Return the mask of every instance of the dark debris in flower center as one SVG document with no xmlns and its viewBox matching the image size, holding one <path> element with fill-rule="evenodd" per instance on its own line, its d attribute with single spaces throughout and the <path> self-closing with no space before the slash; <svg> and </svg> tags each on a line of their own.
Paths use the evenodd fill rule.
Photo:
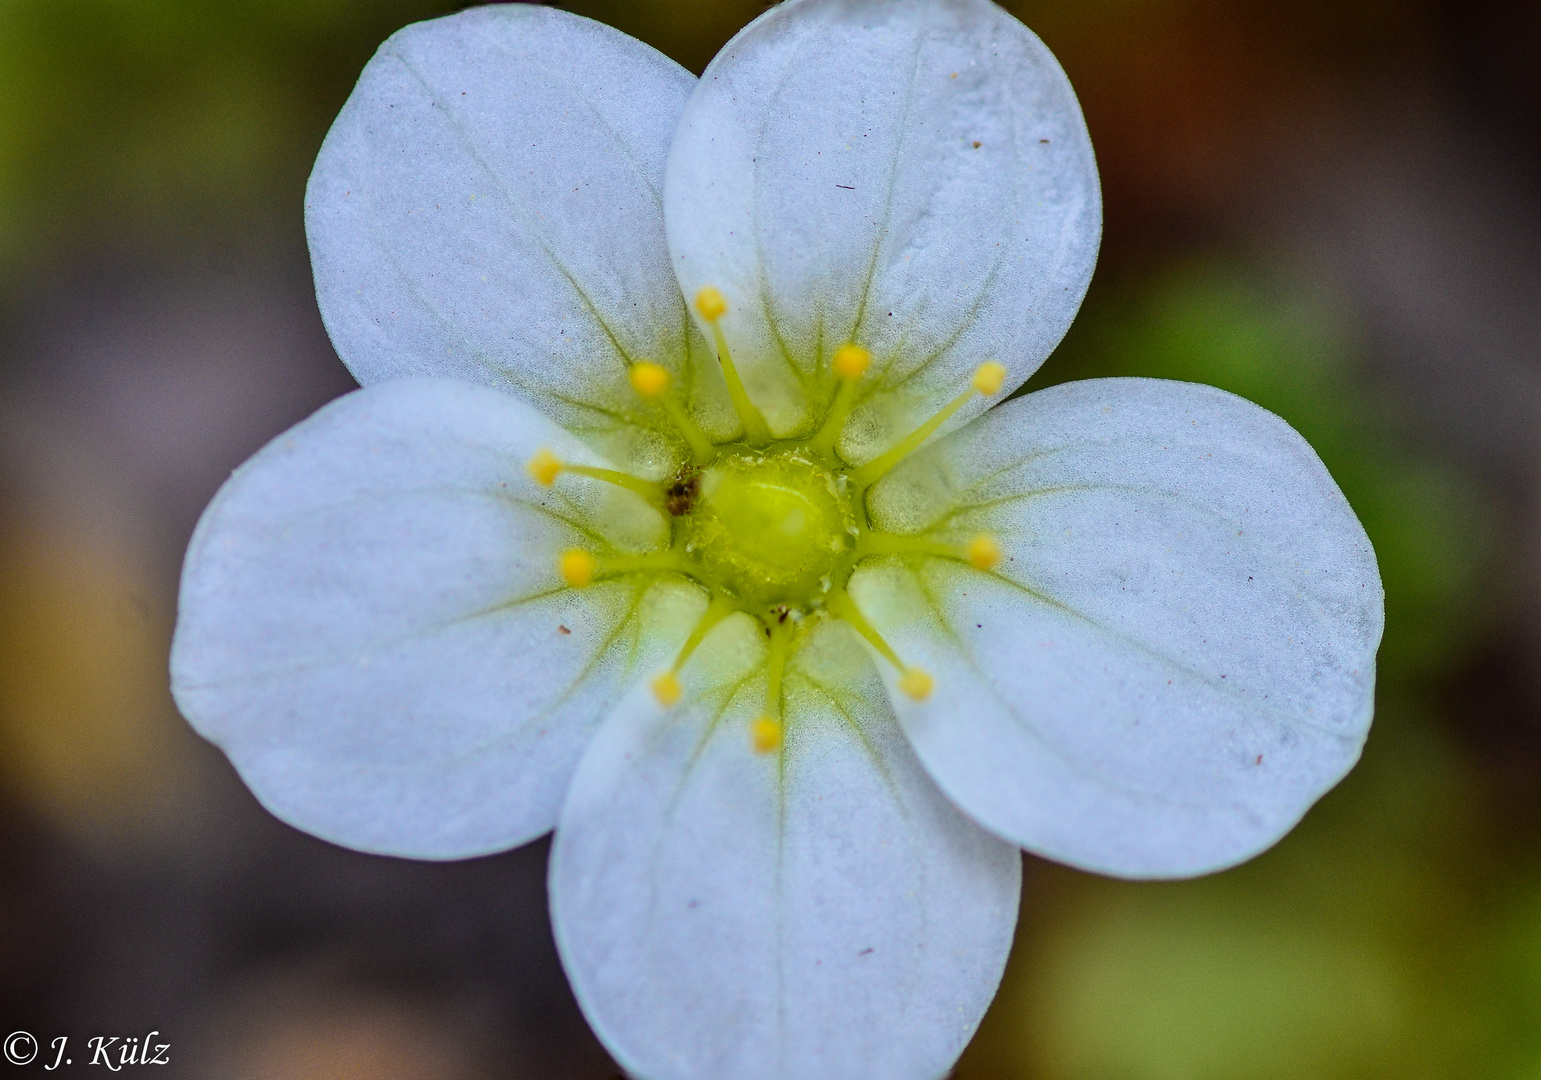
<svg viewBox="0 0 1541 1080">
<path fill-rule="evenodd" d="M 689 514 L 694 506 L 700 491 L 700 470 L 692 464 L 688 463 L 683 466 L 664 490 L 664 508 L 672 517 L 679 517 Z"/>
</svg>

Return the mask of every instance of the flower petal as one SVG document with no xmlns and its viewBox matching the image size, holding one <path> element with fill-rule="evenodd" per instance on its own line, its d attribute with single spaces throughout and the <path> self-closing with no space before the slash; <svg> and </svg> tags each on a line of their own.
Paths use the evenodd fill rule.
<svg viewBox="0 0 1541 1080">
<path fill-rule="evenodd" d="M 599 23 L 546 7 L 505 3 L 409 26 L 388 39 L 368 65 L 322 146 L 306 195 L 306 223 L 322 314 L 339 354 L 362 384 L 410 374 L 463 378 L 515 393 L 576 431 L 650 419 L 626 384 L 626 364 L 645 357 L 679 372 L 699 360 L 716 367 L 687 317 L 668 258 L 661 212 L 662 169 L 676 120 L 695 82 L 689 73 L 646 45 Z"/>
<path fill-rule="evenodd" d="M 1033 372 L 1058 342 L 1076 312 L 1090 278 L 1100 237 L 1100 195 L 1089 138 L 1070 84 L 1050 52 L 1031 32 L 989 0 L 798 0 L 775 7 L 739 34 L 709 66 L 685 110 L 668 162 L 664 203 L 670 247 L 686 297 L 705 285 L 718 287 L 730 304 L 723 329 L 751 392 L 777 431 L 788 432 L 812 422 L 800 402 L 832 392 L 831 355 L 851 340 L 872 352 L 875 371 L 862 382 L 870 404 L 849 427 L 841 449 L 855 460 L 873 455 L 963 389 L 977 364 L 993 358 L 1009 365 L 1008 391 Z"/>
<path fill-rule="evenodd" d="M 1279 418 L 1235 396 L 1201 385 L 1118 378 L 1063 385 L 1010 402 L 916 457 L 875 489 L 869 506 L 879 526 L 962 543 L 977 531 L 996 535 L 1007 557 L 991 574 L 936 557 L 863 566 L 852 580 L 852 595 L 906 661 L 932 670 L 938 689 L 923 705 L 895 696 L 901 721 L 929 771 L 954 800 L 986 827 L 1040 854 L 1091 870 L 1133 877 L 1194 875 L 1240 862 L 1276 842 L 1355 763 L 1370 723 L 1383 596 L 1373 551 L 1353 512 L 1310 447 Z"/>
<path fill-rule="evenodd" d="M 346 396 L 280 437 L 236 472 L 204 514 L 186 559 L 171 670 L 176 701 L 196 729 L 223 748 L 256 795 L 277 817 L 328 840 L 365 850 L 428 858 L 461 857 L 513 847 L 550 829 L 581 750 L 637 665 L 676 645 L 705 604 L 695 587 L 627 578 L 568 590 L 557 575 L 558 554 L 568 546 L 628 545 L 661 526 L 658 514 L 629 492 L 579 479 L 542 490 L 526 474 L 526 461 L 542 445 L 579 459 L 583 449 L 538 413 L 509 396 L 454 380 L 397 380 Z M 605 538 L 586 522 L 605 522 Z"/>
<path fill-rule="evenodd" d="M 786 684 L 786 737 L 781 754 L 753 751 L 748 728 L 764 700 L 764 637 L 747 618 L 737 615 L 717 627 L 687 668 L 687 701 L 663 715 L 645 694 L 630 696 L 602 728 L 580 766 L 556 831 L 550 873 L 554 930 L 572 985 L 594 1029 L 629 1072 L 649 1080 L 928 1079 L 942 1075 L 965 1046 L 996 988 L 1013 935 L 1020 877 L 1020 853 L 978 829 L 949 804 L 921 769 L 897 728 L 870 663 L 844 627 L 826 622 L 789 666 Z"/>
</svg>

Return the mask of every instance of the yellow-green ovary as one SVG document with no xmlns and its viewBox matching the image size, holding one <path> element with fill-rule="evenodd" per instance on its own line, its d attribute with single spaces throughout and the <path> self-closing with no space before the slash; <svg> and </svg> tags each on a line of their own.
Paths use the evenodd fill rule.
<svg viewBox="0 0 1541 1080">
<path fill-rule="evenodd" d="M 724 455 L 701 473 L 693 507 L 681 518 L 687 555 L 699 569 L 696 576 L 750 606 L 807 608 L 827 593 L 850 560 L 856 532 L 855 518 L 844 481 L 796 452 L 763 455 L 750 451 Z"/>
</svg>

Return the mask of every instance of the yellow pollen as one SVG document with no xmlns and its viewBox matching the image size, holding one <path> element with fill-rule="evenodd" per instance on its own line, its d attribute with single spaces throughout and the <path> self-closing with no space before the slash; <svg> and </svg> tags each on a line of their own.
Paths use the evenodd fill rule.
<svg viewBox="0 0 1541 1080">
<path fill-rule="evenodd" d="M 594 556 L 580 549 L 570 549 L 562 554 L 559 563 L 560 574 L 568 585 L 574 587 L 584 587 L 592 582 L 596 566 Z"/>
<path fill-rule="evenodd" d="M 682 695 L 682 688 L 676 675 L 672 671 L 663 673 L 651 680 L 651 688 L 655 697 L 660 704 L 666 707 L 672 706 L 678 703 Z"/>
<path fill-rule="evenodd" d="M 645 360 L 631 366 L 629 373 L 630 384 L 641 397 L 649 399 L 656 397 L 666 389 L 670 380 L 669 371 L 657 364 Z"/>
<path fill-rule="evenodd" d="M 869 367 L 871 358 L 867 350 L 855 344 L 845 344 L 837 350 L 833 358 L 833 364 L 836 371 L 841 378 L 849 382 L 859 379 Z"/>
<path fill-rule="evenodd" d="M 781 746 L 783 734 L 782 725 L 775 719 L 769 716 L 762 716 L 752 723 L 750 731 L 752 745 L 755 751 L 762 754 L 774 752 Z"/>
<path fill-rule="evenodd" d="M 979 534 L 970 540 L 965 549 L 966 558 L 970 565 L 981 570 L 990 570 L 1000 563 L 1003 554 L 999 544 L 993 537 L 987 534 Z"/>
<path fill-rule="evenodd" d="M 562 462 L 548 449 L 543 448 L 537 452 L 528 465 L 528 470 L 533 479 L 540 485 L 549 487 L 554 483 L 557 476 L 562 470 L 563 466 Z"/>
<path fill-rule="evenodd" d="M 996 361 L 989 361 L 980 365 L 974 375 L 972 383 L 973 387 L 986 396 L 996 394 L 1003 386 L 1007 371 L 1004 365 Z"/>
<path fill-rule="evenodd" d="M 915 701 L 924 701 L 930 696 L 934 688 L 934 680 L 929 674 L 918 668 L 911 667 L 904 670 L 899 680 L 899 687 L 904 694 Z"/>
<path fill-rule="evenodd" d="M 710 286 L 705 286 L 696 294 L 696 307 L 702 317 L 710 323 L 714 323 L 726 313 L 728 308 L 726 300 L 717 288 Z"/>
</svg>

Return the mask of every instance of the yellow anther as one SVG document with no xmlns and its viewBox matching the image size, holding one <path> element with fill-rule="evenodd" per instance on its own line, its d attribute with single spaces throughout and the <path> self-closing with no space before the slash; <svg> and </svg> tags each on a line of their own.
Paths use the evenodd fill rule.
<svg viewBox="0 0 1541 1080">
<path fill-rule="evenodd" d="M 966 558 L 970 565 L 981 570 L 990 570 L 1000 563 L 1003 554 L 999 543 L 989 534 L 979 534 L 971 539 L 965 549 Z"/>
<path fill-rule="evenodd" d="M 750 731 L 752 746 L 757 753 L 768 754 L 780 748 L 783 736 L 783 727 L 777 720 L 769 716 L 762 716 L 752 723 Z"/>
<path fill-rule="evenodd" d="M 660 704 L 666 707 L 672 706 L 678 703 L 682 695 L 682 689 L 678 677 L 671 671 L 660 674 L 651 681 L 651 688 L 655 697 Z"/>
<path fill-rule="evenodd" d="M 899 687 L 904 694 L 916 702 L 926 700 L 931 694 L 934 688 L 934 680 L 929 674 L 918 668 L 911 667 L 903 670 L 899 680 Z"/>
<path fill-rule="evenodd" d="M 871 356 L 867 350 L 855 344 L 847 344 L 840 347 L 833 356 L 833 364 L 836 371 L 841 378 L 847 381 L 854 381 L 860 378 L 870 366 Z"/>
<path fill-rule="evenodd" d="M 644 398 L 650 399 L 659 396 L 667 387 L 670 380 L 669 372 L 660 365 L 646 361 L 641 361 L 631 366 L 629 374 L 630 382 L 634 390 Z"/>
<path fill-rule="evenodd" d="M 699 290 L 696 296 L 696 306 L 699 313 L 709 323 L 717 322 L 728 310 L 727 301 L 719 290 L 711 286 L 707 286 Z"/>
<path fill-rule="evenodd" d="M 564 464 L 548 449 L 542 449 L 537 452 L 528 465 L 528 470 L 533 479 L 542 486 L 550 486 L 554 483 L 557 476 L 562 470 Z"/>
<path fill-rule="evenodd" d="M 559 563 L 560 574 L 568 585 L 574 587 L 581 587 L 589 585 L 593 579 L 596 566 L 594 556 L 580 549 L 570 549 L 562 554 Z"/>
<path fill-rule="evenodd" d="M 973 387 L 981 393 L 988 396 L 999 392 L 1003 385 L 1007 374 L 1007 369 L 1003 364 L 997 361 L 989 361 L 982 364 L 977 368 L 972 381 Z"/>
</svg>

